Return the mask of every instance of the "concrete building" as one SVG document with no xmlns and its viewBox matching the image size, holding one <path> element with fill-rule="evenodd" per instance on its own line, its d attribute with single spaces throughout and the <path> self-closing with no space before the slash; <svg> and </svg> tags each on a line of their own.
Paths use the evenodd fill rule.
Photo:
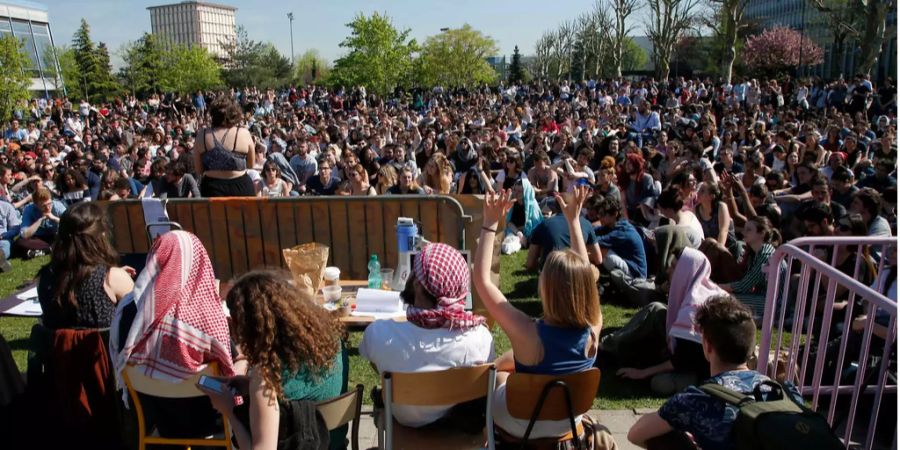
<svg viewBox="0 0 900 450">
<path fill-rule="evenodd" d="M 845 41 L 843 52 L 835 48 L 831 31 L 828 25 L 826 17 L 805 0 L 750 0 L 745 12 L 745 18 L 761 30 L 779 25 L 789 27 L 802 32 L 824 49 L 824 64 L 802 68 L 802 74 L 830 78 L 830 69 L 834 62 L 845 77 L 851 77 L 856 73 L 859 60 L 860 52 L 858 44 L 849 38 Z M 897 69 L 897 38 L 887 40 L 884 45 L 877 64 L 872 73 L 873 79 L 878 80 L 886 76 L 894 76 Z M 896 29 L 897 13 L 895 9 L 887 15 L 888 29 Z"/>
<path fill-rule="evenodd" d="M 30 65 L 26 69 L 31 79 L 30 90 L 48 97 L 51 92 L 59 90 L 64 91 L 63 81 L 60 75 L 59 66 L 51 32 L 48 9 L 43 5 L 30 2 L 14 0 L 1 0 L 0 5 L 0 36 L 12 35 L 23 42 L 23 50 L 28 56 Z"/>
<path fill-rule="evenodd" d="M 223 59 L 227 56 L 223 44 L 236 39 L 235 18 L 236 7 L 218 4 L 194 1 L 185 1 L 181 3 L 147 7 L 150 12 L 152 33 L 172 43 L 188 45 L 198 45 L 207 49 L 211 54 Z"/>
</svg>

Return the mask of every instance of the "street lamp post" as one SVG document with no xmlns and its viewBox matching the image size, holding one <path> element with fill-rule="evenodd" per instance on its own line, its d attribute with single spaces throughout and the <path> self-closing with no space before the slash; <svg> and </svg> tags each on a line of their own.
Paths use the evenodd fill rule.
<svg viewBox="0 0 900 450">
<path fill-rule="evenodd" d="M 292 68 L 294 65 L 294 45 L 292 27 L 294 16 L 292 12 L 286 13 L 290 23 L 290 28 L 291 50 L 291 62 Z"/>
</svg>

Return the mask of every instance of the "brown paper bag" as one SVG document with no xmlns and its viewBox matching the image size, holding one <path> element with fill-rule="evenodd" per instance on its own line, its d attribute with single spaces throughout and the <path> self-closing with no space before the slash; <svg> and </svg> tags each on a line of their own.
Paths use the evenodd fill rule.
<svg viewBox="0 0 900 450">
<path fill-rule="evenodd" d="M 319 290 L 323 277 L 329 254 L 329 247 L 318 243 L 305 243 L 282 251 L 288 269 L 292 274 L 297 288 L 311 296 L 315 296 Z"/>
</svg>

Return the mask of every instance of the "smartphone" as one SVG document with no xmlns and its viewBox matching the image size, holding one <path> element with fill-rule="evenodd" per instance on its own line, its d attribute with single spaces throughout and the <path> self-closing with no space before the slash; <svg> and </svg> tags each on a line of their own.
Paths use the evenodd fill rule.
<svg viewBox="0 0 900 450">
<path fill-rule="evenodd" d="M 209 390 L 223 393 L 227 392 L 232 389 L 224 383 L 219 380 L 203 375 L 199 379 L 197 384 Z"/>
</svg>

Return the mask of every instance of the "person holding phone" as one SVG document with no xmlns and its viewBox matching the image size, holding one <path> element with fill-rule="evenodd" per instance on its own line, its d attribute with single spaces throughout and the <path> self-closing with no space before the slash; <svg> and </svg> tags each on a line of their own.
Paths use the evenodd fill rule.
<svg viewBox="0 0 900 450">
<path fill-rule="evenodd" d="M 247 273 L 238 279 L 228 292 L 226 303 L 231 313 L 233 336 L 245 355 L 250 367 L 246 376 L 214 377 L 198 384 L 198 388 L 207 394 L 215 409 L 229 419 L 240 449 L 275 449 L 279 439 L 280 412 L 286 402 L 301 401 L 317 402 L 335 397 L 346 391 L 347 358 L 340 341 L 344 330 L 337 318 L 293 287 L 288 273 L 268 270 L 259 270 Z M 343 427 L 329 433 L 331 449 L 344 448 L 347 428 Z M 235 406 L 235 391 L 245 399 L 240 407 Z"/>
</svg>

